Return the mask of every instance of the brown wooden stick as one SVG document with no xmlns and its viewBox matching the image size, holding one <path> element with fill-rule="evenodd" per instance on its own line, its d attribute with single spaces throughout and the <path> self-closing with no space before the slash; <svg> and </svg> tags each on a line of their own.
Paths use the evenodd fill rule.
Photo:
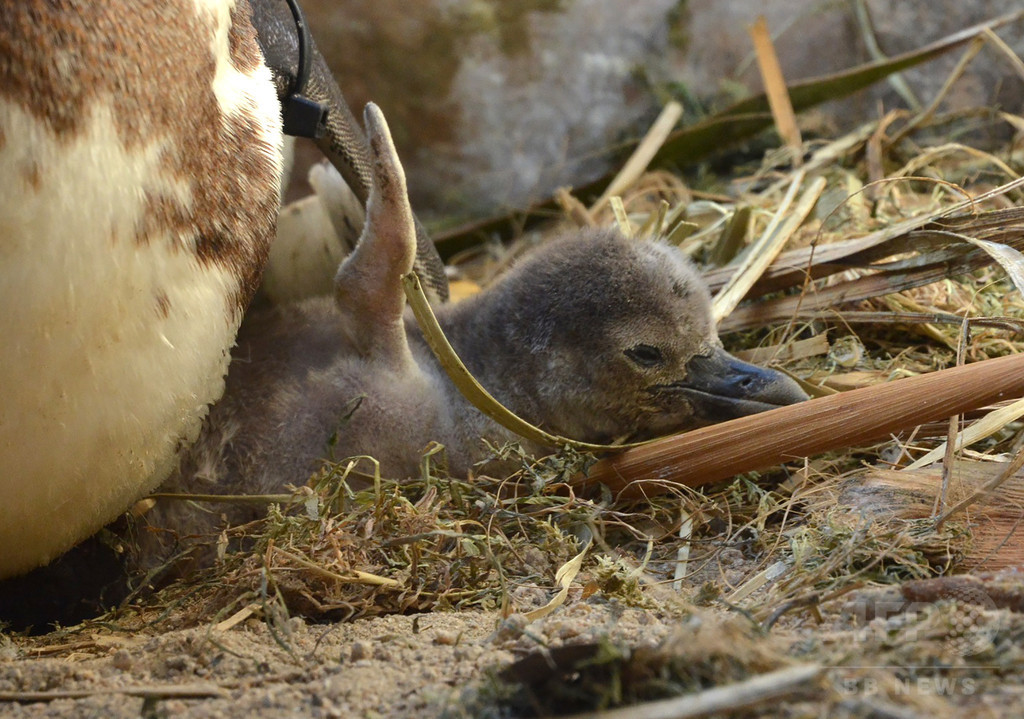
<svg viewBox="0 0 1024 719">
<path fill-rule="evenodd" d="M 697 487 L 741 473 L 769 467 L 798 458 L 884 439 L 891 434 L 1001 400 L 1024 396 L 1024 355 L 1012 355 L 816 399 L 688 432 L 627 450 L 596 463 L 578 485 L 605 484 L 622 499 L 664 494 L 679 485 Z"/>
<path fill-rule="evenodd" d="M 33 703 L 70 699 L 78 699 L 101 695 L 119 694 L 137 697 L 160 699 L 178 698 L 183 699 L 214 698 L 228 697 L 229 693 L 215 685 L 207 683 L 189 683 L 180 685 L 164 684 L 143 685 L 109 688 L 105 687 L 64 690 L 22 691 L 0 691 L 0 703 L 14 702 Z"/>
</svg>

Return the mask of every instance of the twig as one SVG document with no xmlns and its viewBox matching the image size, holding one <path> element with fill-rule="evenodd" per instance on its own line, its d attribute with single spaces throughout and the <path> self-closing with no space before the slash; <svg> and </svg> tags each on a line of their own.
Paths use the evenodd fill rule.
<svg viewBox="0 0 1024 719">
<path fill-rule="evenodd" d="M 667 138 L 682 114 L 682 105 L 672 100 L 664 108 L 625 164 L 591 208 L 591 214 L 599 209 L 614 196 L 619 194 L 634 182 L 644 172 Z"/>
<path fill-rule="evenodd" d="M 346 576 L 329 570 L 324 567 L 278 547 L 272 547 L 273 553 L 280 555 L 308 570 L 330 579 L 345 583 L 366 584 L 380 586 L 398 587 L 402 584 L 397 580 L 380 576 L 357 570 L 349 570 L 352 576 Z"/>
<path fill-rule="evenodd" d="M 750 248 L 745 260 L 736 272 L 714 298 L 712 306 L 713 317 L 717 323 L 731 313 L 772 262 L 813 208 L 825 187 L 825 179 L 816 178 L 802 196 L 790 215 L 783 219 L 804 178 L 804 172 L 798 170 L 778 210 L 761 236 Z"/>
<path fill-rule="evenodd" d="M 0 691 L 0 702 L 10 702 L 27 703 L 46 702 L 64 699 L 79 699 L 102 695 L 125 695 L 150 699 L 187 698 L 224 698 L 229 696 L 228 692 L 218 686 L 210 684 L 195 683 L 178 685 L 146 685 L 111 688 L 103 688 L 72 690 L 30 691 Z"/>
<path fill-rule="evenodd" d="M 884 154 L 883 145 L 886 139 L 886 130 L 897 118 L 906 115 L 905 111 L 891 111 L 878 121 L 877 126 L 867 141 L 865 151 L 866 158 L 868 186 L 864 188 L 865 195 L 872 204 L 878 200 L 882 186 L 877 184 L 885 179 Z"/>
<path fill-rule="evenodd" d="M 937 516 L 944 510 L 949 487 L 953 471 L 957 448 L 956 443 L 956 438 L 962 422 L 962 417 L 959 413 L 950 417 L 947 430 L 947 446 L 944 456 L 942 471 L 941 490 L 936 498 L 932 516 Z M 970 327 L 966 317 L 962 321 L 957 348 L 956 366 L 963 366 L 965 352 L 970 336 Z"/>
<path fill-rule="evenodd" d="M 555 190 L 553 198 L 562 209 L 563 212 L 579 227 L 595 227 L 597 224 L 592 216 L 586 206 L 573 196 L 569 188 L 562 187 Z"/>
<path fill-rule="evenodd" d="M 751 577 L 729 595 L 725 600 L 731 604 L 736 604 L 745 599 L 768 583 L 773 581 L 783 575 L 790 569 L 789 565 L 781 561 L 772 564 Z"/>
<path fill-rule="evenodd" d="M 590 712 L 573 715 L 568 719 L 693 719 L 740 710 L 791 695 L 815 683 L 825 674 L 826 666 L 812 664 L 791 667 L 767 673 L 729 685 L 706 690 L 695 694 L 688 694 L 670 699 L 604 711 Z"/>
<path fill-rule="evenodd" d="M 82 640 L 22 649 L 25 653 L 38 657 L 64 653 L 65 652 L 99 648 L 99 646 L 93 639 Z"/>
<path fill-rule="evenodd" d="M 996 477 L 972 494 L 952 507 L 936 520 L 936 531 L 940 530 L 946 520 L 958 512 L 982 499 L 1016 474 L 1024 465 L 1024 448 L 1020 448 L 1014 457 L 1002 470 Z"/>
<path fill-rule="evenodd" d="M 734 356 L 742 360 L 756 364 L 768 364 L 774 361 L 790 361 L 827 354 L 830 348 L 827 335 L 823 333 L 801 340 L 797 340 L 787 343 L 756 347 L 748 350 L 740 350 L 732 352 Z"/>
<path fill-rule="evenodd" d="M 1020 78 L 1024 81 L 1024 61 L 1017 55 L 1015 51 L 1011 48 L 990 28 L 985 28 L 982 32 L 989 42 L 1004 55 Z"/>
<path fill-rule="evenodd" d="M 230 617 L 213 626 L 213 630 L 222 632 L 227 631 L 251 616 L 259 613 L 260 605 L 255 603 L 251 603 L 236 612 Z"/>
<path fill-rule="evenodd" d="M 1017 420 L 1024 416 L 1024 400 L 1017 401 L 993 411 L 974 422 L 955 438 L 955 447 L 958 451 L 994 434 L 1008 424 Z M 916 470 L 935 462 L 947 452 L 948 443 L 937 447 L 907 466 L 904 470 Z"/>
<path fill-rule="evenodd" d="M 615 194 L 609 201 L 612 208 L 615 219 L 620 231 L 625 237 L 630 238 L 635 236 L 633 228 L 621 197 Z"/>
<path fill-rule="evenodd" d="M 672 585 L 674 591 L 678 592 L 682 591 L 682 581 L 687 575 L 689 563 L 693 525 L 693 516 L 687 511 L 684 504 L 680 506 L 680 526 L 678 535 L 681 541 L 677 552 Z"/>
<path fill-rule="evenodd" d="M 802 139 L 781 67 L 764 17 L 760 16 L 755 24 L 749 28 L 749 33 L 754 44 L 758 65 L 771 113 L 779 135 L 792 152 L 793 165 L 800 166 L 802 159 Z"/>
<path fill-rule="evenodd" d="M 930 104 L 917 115 L 890 140 L 890 145 L 894 145 L 925 122 L 930 119 L 955 82 L 961 77 L 969 64 L 985 45 L 986 39 L 983 32 L 973 39 L 961 57 L 957 65 L 946 79 L 945 83 Z"/>
</svg>

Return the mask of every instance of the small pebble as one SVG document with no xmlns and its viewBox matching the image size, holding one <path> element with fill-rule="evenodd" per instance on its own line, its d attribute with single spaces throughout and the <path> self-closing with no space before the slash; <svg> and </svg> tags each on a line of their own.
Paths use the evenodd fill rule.
<svg viewBox="0 0 1024 719">
<path fill-rule="evenodd" d="M 182 655 L 178 655 L 174 656 L 171 656 L 165 659 L 165 665 L 168 670 L 182 672 L 188 669 L 190 663 L 187 657 Z"/>
<path fill-rule="evenodd" d="M 390 650 L 383 645 L 379 645 L 374 649 L 373 658 L 382 661 L 392 661 L 392 654 Z"/>
<path fill-rule="evenodd" d="M 131 669 L 133 665 L 132 657 L 128 651 L 122 648 L 117 650 L 112 657 L 112 664 L 115 668 L 123 671 L 127 671 Z"/>
<path fill-rule="evenodd" d="M 548 631 L 549 636 L 561 640 L 565 640 L 574 638 L 580 635 L 584 625 L 580 622 L 570 622 L 561 622 Z"/>
<path fill-rule="evenodd" d="M 444 630 L 437 630 L 434 635 L 433 640 L 434 645 L 453 646 L 458 643 L 460 635 L 456 632 Z"/>
<path fill-rule="evenodd" d="M 525 627 L 529 624 L 529 620 L 522 614 L 511 614 L 501 622 L 493 636 L 494 640 L 501 641 L 515 639 L 521 636 Z"/>
<path fill-rule="evenodd" d="M 371 643 L 365 640 L 355 641 L 352 645 L 349 658 L 352 661 L 357 661 L 369 658 L 373 648 Z"/>
</svg>

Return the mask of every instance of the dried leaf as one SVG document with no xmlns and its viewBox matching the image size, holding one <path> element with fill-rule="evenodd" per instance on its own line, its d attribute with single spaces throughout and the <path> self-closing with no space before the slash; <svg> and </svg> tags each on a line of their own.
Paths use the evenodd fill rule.
<svg viewBox="0 0 1024 719">
<path fill-rule="evenodd" d="M 1015 249 L 1005 244 L 964 236 L 964 240 L 982 249 L 1002 267 L 1009 277 L 1018 291 L 1024 294 L 1024 255 Z"/>
<path fill-rule="evenodd" d="M 992 412 L 975 422 L 958 434 L 955 443 L 955 447 L 958 451 L 987 437 L 999 431 L 1009 423 L 1024 417 L 1024 398 Z M 929 452 L 904 469 L 915 470 L 942 459 L 946 451 L 947 443 L 942 444 Z"/>
<path fill-rule="evenodd" d="M 544 617 L 548 615 L 564 603 L 568 595 L 569 590 L 582 565 L 583 560 L 591 545 L 589 540 L 579 553 L 560 567 L 556 573 L 555 581 L 561 588 L 557 594 L 544 606 L 523 614 L 531 622 Z"/>
</svg>

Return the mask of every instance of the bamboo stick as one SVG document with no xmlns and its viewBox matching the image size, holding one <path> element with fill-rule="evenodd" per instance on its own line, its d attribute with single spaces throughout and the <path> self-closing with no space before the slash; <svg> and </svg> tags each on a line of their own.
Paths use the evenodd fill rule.
<svg viewBox="0 0 1024 719">
<path fill-rule="evenodd" d="M 598 462 L 576 484 L 582 485 L 604 484 L 624 499 L 667 493 L 679 485 L 697 487 L 741 473 L 770 467 L 789 460 L 884 439 L 891 434 L 995 402 L 1024 395 L 1024 355 L 1013 355 L 824 397 L 676 435 L 627 450 Z"/>
</svg>

